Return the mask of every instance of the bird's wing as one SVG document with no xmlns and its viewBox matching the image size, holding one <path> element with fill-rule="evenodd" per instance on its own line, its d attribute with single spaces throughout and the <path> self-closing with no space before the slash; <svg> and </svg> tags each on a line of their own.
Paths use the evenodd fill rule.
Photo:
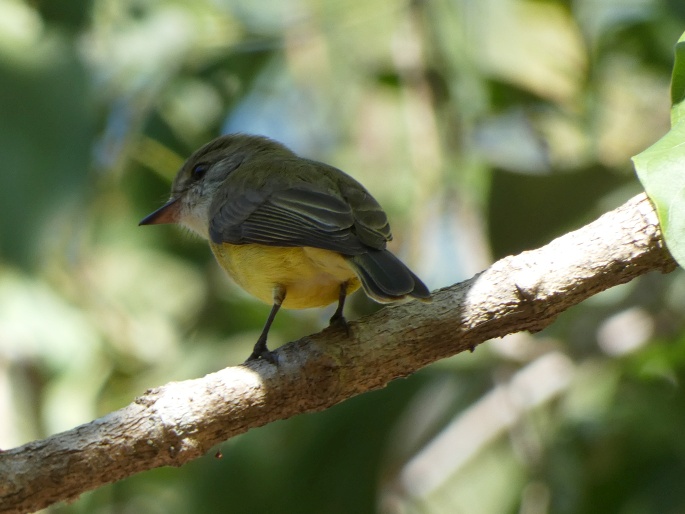
<svg viewBox="0 0 685 514">
<path fill-rule="evenodd" d="M 213 208 L 210 223 L 210 238 L 216 243 L 246 244 L 253 243 L 274 246 L 308 246 L 335 251 L 347 255 L 356 255 L 366 252 L 370 248 L 383 249 L 390 235 L 387 219 L 381 208 L 365 190 L 354 193 L 359 197 L 345 198 L 319 188 L 313 184 L 303 183 L 266 193 L 264 188 L 250 190 L 238 195 L 231 195 Z"/>
</svg>

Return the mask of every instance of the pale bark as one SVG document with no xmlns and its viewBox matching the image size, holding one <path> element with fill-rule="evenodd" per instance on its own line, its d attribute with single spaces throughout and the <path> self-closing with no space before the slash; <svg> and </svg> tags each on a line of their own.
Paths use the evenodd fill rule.
<svg viewBox="0 0 685 514">
<path fill-rule="evenodd" d="M 198 379 L 168 384 L 148 391 L 124 408 L 66 432 L 0 453 L 0 513 L 30 512 L 62 500 L 73 500 L 84 492 L 158 466 L 179 466 L 206 453 L 212 446 L 255 427 L 301 413 L 322 410 L 358 394 L 383 387 L 391 380 L 408 375 L 432 362 L 468 350 L 489 339 L 524 330 L 537 331 L 551 324 L 559 313 L 601 291 L 653 270 L 668 272 L 676 266 L 663 244 L 656 215 L 645 195 L 640 195 L 594 222 L 539 249 L 502 259 L 470 280 L 436 291 L 432 303 L 413 302 L 389 307 L 358 322 L 351 322 L 349 336 L 340 329 L 328 329 L 280 348 L 278 368 L 263 361 L 227 368 Z"/>
</svg>

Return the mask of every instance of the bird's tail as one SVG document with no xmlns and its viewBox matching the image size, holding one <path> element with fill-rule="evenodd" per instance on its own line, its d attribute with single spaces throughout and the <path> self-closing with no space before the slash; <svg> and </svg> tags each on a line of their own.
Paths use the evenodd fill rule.
<svg viewBox="0 0 685 514">
<path fill-rule="evenodd" d="M 371 250 L 367 253 L 346 257 L 349 264 L 357 274 L 367 295 L 379 302 L 384 303 L 396 301 L 409 296 L 427 301 L 430 297 L 430 292 L 424 283 L 404 264 L 388 250 Z"/>
</svg>

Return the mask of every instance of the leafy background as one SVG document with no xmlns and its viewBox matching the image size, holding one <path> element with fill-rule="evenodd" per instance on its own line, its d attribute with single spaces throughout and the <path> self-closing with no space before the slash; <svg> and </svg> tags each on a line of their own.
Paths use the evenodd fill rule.
<svg viewBox="0 0 685 514">
<path fill-rule="evenodd" d="M 641 192 L 629 159 L 663 135 L 669 128 L 669 81 L 674 46 L 685 23 L 685 4 L 677 0 L 497 0 L 333 1 L 161 0 L 0 0 L 0 447 L 5 449 L 70 428 L 125 405 L 146 388 L 203 374 L 245 359 L 269 310 L 239 291 L 219 270 L 205 244 L 173 227 L 137 227 L 137 222 L 167 199 L 170 181 L 183 157 L 214 136 L 229 131 L 259 132 L 281 140 L 300 153 L 336 165 L 361 180 L 387 209 L 396 236 L 392 247 L 433 289 L 467 278 L 501 256 L 541 245 Z M 540 335 L 517 334 L 431 366 L 410 377 L 317 414 L 304 415 L 258 429 L 220 445 L 221 460 L 212 453 L 182 468 L 154 470 L 83 495 L 77 502 L 47 509 L 55 513 L 312 512 L 623 513 L 684 512 L 685 412 L 681 383 L 685 375 L 685 275 L 679 271 L 666 276 L 653 274 L 606 292 L 571 310 Z M 274 346 L 321 329 L 331 310 L 281 311 L 270 340 Z M 359 294 L 350 303 L 348 317 L 355 318 L 378 308 Z"/>
</svg>

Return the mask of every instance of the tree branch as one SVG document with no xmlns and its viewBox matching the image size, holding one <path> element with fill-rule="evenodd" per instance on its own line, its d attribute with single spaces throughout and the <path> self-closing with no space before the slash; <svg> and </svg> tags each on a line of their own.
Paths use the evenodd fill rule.
<svg viewBox="0 0 685 514">
<path fill-rule="evenodd" d="M 179 466 L 206 453 L 214 445 L 252 428 L 301 413 L 322 410 L 358 394 L 383 387 L 391 380 L 411 374 L 429 363 L 473 348 L 486 340 L 523 330 L 538 331 L 551 324 L 559 313 L 599 292 L 653 270 L 669 272 L 677 266 L 663 245 L 655 211 L 644 195 L 640 195 L 588 225 L 555 240 L 540 249 L 504 258 L 470 280 L 436 291 L 432 303 L 413 302 L 389 307 L 350 325 L 350 336 L 333 328 L 286 345 L 278 351 L 279 367 L 260 361 L 219 371 L 198 379 L 172 383 L 150 390 L 126 407 L 75 429 L 0 454 L 0 513 L 31 512 L 62 500 L 73 500 L 86 491 L 159 466 Z"/>
</svg>

